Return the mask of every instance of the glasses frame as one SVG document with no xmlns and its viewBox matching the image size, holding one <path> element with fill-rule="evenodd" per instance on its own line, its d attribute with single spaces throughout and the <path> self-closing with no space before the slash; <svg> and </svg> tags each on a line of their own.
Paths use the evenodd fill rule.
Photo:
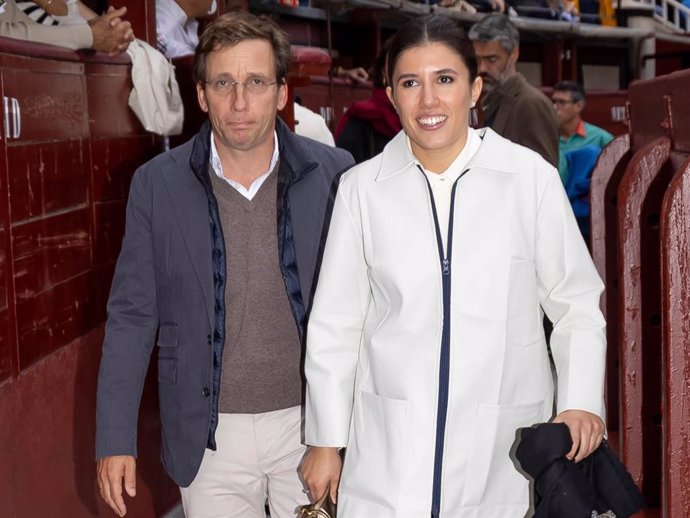
<svg viewBox="0 0 690 518">
<path fill-rule="evenodd" d="M 220 78 L 209 80 L 204 80 L 204 83 L 209 86 L 212 91 L 217 95 L 224 97 L 237 92 L 237 86 L 242 85 L 245 89 L 245 91 L 253 95 L 260 95 L 267 92 L 269 87 L 278 84 L 282 84 L 278 79 L 271 81 L 265 81 L 259 77 L 251 77 L 243 81 L 236 81 Z M 228 82 L 228 88 L 227 90 L 215 88 L 216 81 L 225 80 Z M 256 80 L 259 79 L 263 82 L 255 86 L 259 86 L 259 91 L 254 91 L 251 86 L 248 86 L 248 81 Z"/>
<path fill-rule="evenodd" d="M 561 107 L 565 106 L 569 104 L 575 104 L 579 101 L 560 99 L 551 99 L 552 104 L 555 106 L 561 106 Z"/>
</svg>

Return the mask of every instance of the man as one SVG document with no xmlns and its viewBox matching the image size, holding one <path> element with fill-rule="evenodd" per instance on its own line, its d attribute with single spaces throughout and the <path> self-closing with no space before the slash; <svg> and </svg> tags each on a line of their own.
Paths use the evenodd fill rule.
<svg viewBox="0 0 690 518">
<path fill-rule="evenodd" d="M 588 145 L 592 145 L 600 149 L 607 145 L 614 137 L 605 130 L 582 120 L 581 114 L 585 106 L 585 92 L 581 85 L 572 81 L 563 81 L 556 84 L 553 89 L 552 100 L 558 119 L 560 135 L 559 148 L 559 173 L 564 184 L 566 186 L 569 174 L 566 156 L 568 152 Z"/>
<path fill-rule="evenodd" d="M 482 107 L 485 119 L 484 123 L 505 138 L 534 150 L 554 166 L 558 166 L 558 122 L 554 111 L 547 97 L 527 82 L 523 75 L 517 72 L 516 65 L 519 55 L 519 32 L 506 16 L 499 14 L 492 14 L 484 18 L 471 27 L 469 37 L 473 43 L 478 63 L 478 71 L 483 80 L 483 90 Z"/>
<path fill-rule="evenodd" d="M 217 10 L 215 0 L 156 0 L 156 20 L 157 42 L 158 48 L 166 57 L 171 58 L 194 54 L 198 41 L 198 30 L 199 24 L 196 19 L 207 15 Z"/>
<path fill-rule="evenodd" d="M 87 23 L 77 25 L 61 26 L 44 25 L 35 21 L 20 9 L 14 0 L 0 0 L 0 36 L 60 46 L 75 50 L 88 48 L 114 55 L 124 52 L 134 37 L 130 22 L 121 20 L 128 10 L 124 7 L 116 9 L 111 6 L 105 15 L 91 17 Z M 47 10 L 53 0 L 39 5 Z M 67 13 L 67 6 L 62 2 L 63 9 Z"/>
<path fill-rule="evenodd" d="M 195 138 L 141 166 L 132 180 L 125 235 L 111 290 L 98 389 L 97 430 L 98 485 L 105 501 L 121 516 L 126 512 L 121 486 L 132 497 L 135 493 L 136 419 L 143 381 L 156 333 L 158 337 L 158 372 L 162 434 L 162 460 L 171 478 L 180 486 L 186 517 L 263 518 L 267 492 L 272 518 L 292 518 L 295 507 L 308 501 L 295 471 L 305 450 L 300 443 L 301 347 L 334 179 L 354 162 L 347 153 L 295 135 L 275 115 L 287 102 L 286 78 L 290 56 L 289 40 L 273 21 L 234 11 L 211 22 L 202 36 L 195 57 L 194 77 L 200 106 L 210 117 Z"/>
</svg>

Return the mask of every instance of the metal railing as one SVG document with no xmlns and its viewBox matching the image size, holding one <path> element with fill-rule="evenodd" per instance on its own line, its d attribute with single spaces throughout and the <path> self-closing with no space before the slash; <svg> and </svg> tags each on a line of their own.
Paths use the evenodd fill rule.
<svg viewBox="0 0 690 518">
<path fill-rule="evenodd" d="M 636 4 L 649 7 L 653 12 L 654 19 L 665 27 L 677 33 L 686 33 L 690 32 L 690 6 L 685 5 L 677 0 L 626 0 L 625 4 L 630 7 Z"/>
</svg>

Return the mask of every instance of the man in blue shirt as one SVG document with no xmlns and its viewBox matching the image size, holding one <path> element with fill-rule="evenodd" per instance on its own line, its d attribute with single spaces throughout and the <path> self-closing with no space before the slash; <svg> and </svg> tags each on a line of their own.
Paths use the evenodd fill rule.
<svg viewBox="0 0 690 518">
<path fill-rule="evenodd" d="M 603 129 L 583 121 L 581 117 L 581 113 L 585 106 L 585 92 L 581 85 L 572 81 L 563 81 L 556 84 L 553 89 L 552 100 L 558 117 L 560 137 L 559 142 L 559 171 L 563 184 L 567 185 L 569 174 L 568 163 L 566 155 L 569 151 L 589 145 L 593 145 L 601 149 L 614 138 L 610 133 Z"/>
</svg>

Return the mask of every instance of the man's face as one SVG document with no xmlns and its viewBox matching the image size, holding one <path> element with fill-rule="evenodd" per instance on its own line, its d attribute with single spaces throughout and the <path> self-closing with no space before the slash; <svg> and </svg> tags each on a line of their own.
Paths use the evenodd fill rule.
<svg viewBox="0 0 690 518">
<path fill-rule="evenodd" d="M 579 121 L 581 112 L 584 107 L 584 102 L 582 101 L 575 102 L 572 97 L 572 92 L 568 91 L 561 91 L 555 90 L 552 95 L 552 100 L 561 127 L 576 119 Z"/>
<path fill-rule="evenodd" d="M 249 91 L 245 85 L 249 82 L 262 82 L 271 83 L 276 81 L 273 51 L 271 45 L 266 40 L 254 39 L 241 42 L 233 46 L 222 48 L 209 54 L 206 63 L 206 83 L 197 84 L 198 101 L 202 110 L 208 113 L 217 147 L 222 147 L 229 151 L 259 151 L 263 148 L 272 149 L 276 113 L 285 106 L 287 99 L 287 87 L 283 84 L 274 84 L 267 86 L 263 92 Z M 244 82 L 225 92 L 220 92 L 212 86 L 219 81 L 226 85 L 233 82 Z"/>
<path fill-rule="evenodd" d="M 501 47 L 499 41 L 482 42 L 474 41 L 473 44 L 478 65 L 478 74 L 483 80 L 483 91 L 490 92 L 515 75 L 516 71 L 515 67 L 518 57 L 518 51 L 517 46 L 513 51 L 509 53 Z"/>
</svg>

